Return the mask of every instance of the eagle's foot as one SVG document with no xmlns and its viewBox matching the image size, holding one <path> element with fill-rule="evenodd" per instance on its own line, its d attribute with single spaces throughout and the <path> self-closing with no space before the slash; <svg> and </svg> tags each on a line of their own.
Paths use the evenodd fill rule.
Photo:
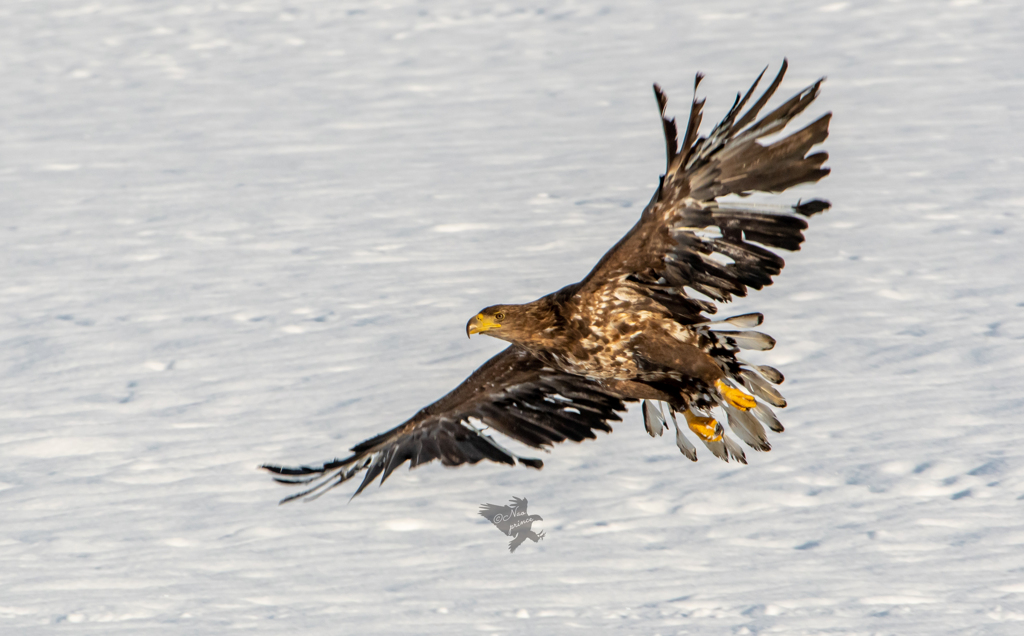
<svg viewBox="0 0 1024 636">
<path fill-rule="evenodd" d="M 701 439 L 706 442 L 716 442 L 722 440 L 724 433 L 724 429 L 714 418 L 710 417 L 699 416 L 692 411 L 688 409 L 683 413 L 690 429 Z"/>
<path fill-rule="evenodd" d="M 740 390 L 729 387 L 721 380 L 717 380 L 715 385 L 724 399 L 732 406 L 742 411 L 746 411 L 756 407 L 757 404 L 754 397 Z"/>
</svg>

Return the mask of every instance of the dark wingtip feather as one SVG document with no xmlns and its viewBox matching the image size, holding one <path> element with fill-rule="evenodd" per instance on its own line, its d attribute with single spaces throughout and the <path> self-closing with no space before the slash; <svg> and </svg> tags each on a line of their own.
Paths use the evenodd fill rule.
<svg viewBox="0 0 1024 636">
<path fill-rule="evenodd" d="M 809 217 L 815 214 L 823 212 L 831 208 L 831 204 L 829 201 L 818 199 L 814 199 L 806 202 L 800 202 L 794 207 L 794 211 L 804 216 Z"/>
<path fill-rule="evenodd" d="M 762 95 L 749 110 L 736 121 L 733 128 L 738 131 L 755 119 L 760 111 L 773 95 L 781 83 L 788 69 L 788 61 L 785 57 L 779 71 L 775 78 Z"/>
<path fill-rule="evenodd" d="M 660 114 L 662 121 L 666 144 L 667 166 L 665 171 L 669 170 L 678 153 L 678 133 L 674 118 L 666 117 L 667 97 L 658 84 L 656 82 L 653 87 L 659 107 Z"/>
<path fill-rule="evenodd" d="M 653 83 L 653 90 L 656 96 L 657 101 L 659 106 L 659 110 L 664 114 L 667 104 L 667 98 L 665 95 L 663 90 L 658 83 Z"/>
<path fill-rule="evenodd" d="M 517 460 L 522 464 L 535 469 L 542 469 L 544 464 L 542 460 L 534 458 L 517 457 Z"/>
<path fill-rule="evenodd" d="M 295 467 L 283 466 L 271 464 L 264 464 L 259 466 L 258 469 L 263 469 L 278 475 L 291 476 L 319 475 L 330 469 L 341 465 L 340 460 L 334 460 L 318 466 L 310 466 L 306 465 Z M 284 483 L 302 483 L 306 480 L 284 480 L 275 478 L 276 481 L 280 481 Z"/>
<path fill-rule="evenodd" d="M 303 497 L 306 493 L 298 493 L 293 495 L 288 496 L 280 500 L 278 503 L 279 506 L 290 502 L 296 499 Z"/>
</svg>

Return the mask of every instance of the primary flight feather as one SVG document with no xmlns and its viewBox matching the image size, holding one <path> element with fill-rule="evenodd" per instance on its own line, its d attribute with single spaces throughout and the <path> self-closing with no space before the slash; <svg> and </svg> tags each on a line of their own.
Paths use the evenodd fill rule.
<svg viewBox="0 0 1024 636">
<path fill-rule="evenodd" d="M 759 118 L 787 71 L 785 60 L 773 83 L 747 108 L 764 71 L 707 136 L 698 136 L 704 102 L 694 98 L 681 145 L 675 122 L 666 116 L 667 97 L 654 85 L 666 141 L 668 166 L 655 193 L 634 227 L 604 255 L 585 279 L 527 304 L 498 304 L 479 311 L 466 325 L 467 335 L 484 334 L 510 342 L 510 346 L 486 362 L 455 389 L 402 424 L 353 447 L 349 456 L 314 466 L 287 467 L 264 465 L 281 482 L 308 486 L 282 501 L 318 495 L 362 473 L 357 495 L 379 475 L 381 483 L 405 461 L 412 467 L 438 459 L 447 467 L 486 460 L 541 468 L 542 461 L 512 454 L 485 432 L 490 429 L 534 448 L 595 437 L 594 430 L 609 432 L 628 402 L 641 400 L 645 426 L 652 436 L 661 434 L 672 420 L 680 452 L 696 462 L 696 450 L 675 417 L 682 413 L 685 425 L 717 458 L 746 462 L 744 451 L 712 414 L 720 408 L 734 436 L 756 450 L 770 450 L 765 427 L 780 433 L 784 429 L 771 408 L 787 405 L 774 386 L 782 382 L 782 374 L 771 367 L 748 364 L 736 356 L 741 349 L 766 350 L 775 346 L 772 337 L 751 329 L 761 324 L 762 314 L 747 314 L 717 321 L 710 319 L 719 304 L 770 284 L 785 263 L 771 248 L 798 251 L 809 216 L 830 208 L 829 202 L 815 199 L 778 210 L 719 199 L 729 194 L 778 193 L 798 184 L 816 182 L 828 174 L 827 153 L 810 151 L 827 138 L 830 113 L 767 145 L 759 141 L 780 132 L 818 97 L 821 79 Z"/>
</svg>

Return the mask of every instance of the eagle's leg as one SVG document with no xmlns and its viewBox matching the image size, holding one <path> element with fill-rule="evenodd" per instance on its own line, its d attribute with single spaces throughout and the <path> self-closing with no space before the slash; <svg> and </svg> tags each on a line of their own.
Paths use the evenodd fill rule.
<svg viewBox="0 0 1024 636">
<path fill-rule="evenodd" d="M 724 433 L 722 426 L 712 417 L 699 416 L 690 409 L 686 409 L 683 413 L 689 427 L 699 438 L 706 442 L 716 442 L 722 440 Z"/>
<path fill-rule="evenodd" d="M 697 346 L 682 342 L 665 331 L 651 330 L 643 332 L 631 341 L 639 366 L 649 365 L 654 368 L 671 369 L 683 375 L 699 380 L 707 385 L 713 385 L 723 400 L 731 406 L 742 411 L 747 411 L 758 405 L 753 397 L 740 390 L 732 388 L 723 381 L 724 374 L 719 365 L 709 353 Z"/>
<path fill-rule="evenodd" d="M 729 387 L 720 379 L 715 382 L 716 387 L 724 399 L 732 406 L 742 411 L 746 411 L 756 407 L 757 403 L 752 396 L 740 390 Z"/>
</svg>

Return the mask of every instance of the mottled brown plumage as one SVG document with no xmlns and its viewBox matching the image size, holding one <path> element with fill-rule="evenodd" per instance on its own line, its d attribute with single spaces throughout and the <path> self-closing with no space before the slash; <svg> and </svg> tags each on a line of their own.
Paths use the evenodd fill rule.
<svg viewBox="0 0 1024 636">
<path fill-rule="evenodd" d="M 382 483 L 393 470 L 408 460 L 412 467 L 439 458 L 446 466 L 485 460 L 541 467 L 539 460 L 521 458 L 504 449 L 472 421 L 533 447 L 594 437 L 593 430 L 608 430 L 628 402 L 642 400 L 645 424 L 651 435 L 660 435 L 668 423 L 655 401 L 664 403 L 676 429 L 677 445 L 686 456 L 696 461 L 696 451 L 677 424 L 675 414 L 682 413 L 690 430 L 718 457 L 746 462 L 744 453 L 708 412 L 716 407 L 725 413 L 731 432 L 756 450 L 770 450 L 764 427 L 781 432 L 782 426 L 768 405 L 785 407 L 785 401 L 772 385 L 782 382 L 782 374 L 769 367 L 745 364 L 737 355 L 740 349 L 770 350 L 775 340 L 751 329 L 763 321 L 759 313 L 718 321 L 709 319 L 719 304 L 770 284 L 785 262 L 770 249 L 799 250 L 807 217 L 830 207 L 819 199 L 782 209 L 717 200 L 725 195 L 780 191 L 827 176 L 825 152 L 807 153 L 827 137 L 830 113 L 766 146 L 758 140 L 780 132 L 817 97 L 821 79 L 759 119 L 760 113 L 782 81 L 788 64 L 784 63 L 775 80 L 750 107 L 746 108 L 764 72 L 706 137 L 698 136 L 704 102 L 694 99 L 681 147 L 674 121 L 665 117 L 667 98 L 656 84 L 655 89 L 667 145 L 667 169 L 655 194 L 632 229 L 606 254 L 583 280 L 527 304 L 487 306 L 467 322 L 467 334 L 481 333 L 510 342 L 510 347 L 487 362 L 456 389 L 394 429 L 355 446 L 351 456 L 316 466 L 289 468 L 267 465 L 280 482 L 313 484 L 291 498 L 319 494 L 365 470 L 357 495 L 379 474 Z"/>
</svg>

